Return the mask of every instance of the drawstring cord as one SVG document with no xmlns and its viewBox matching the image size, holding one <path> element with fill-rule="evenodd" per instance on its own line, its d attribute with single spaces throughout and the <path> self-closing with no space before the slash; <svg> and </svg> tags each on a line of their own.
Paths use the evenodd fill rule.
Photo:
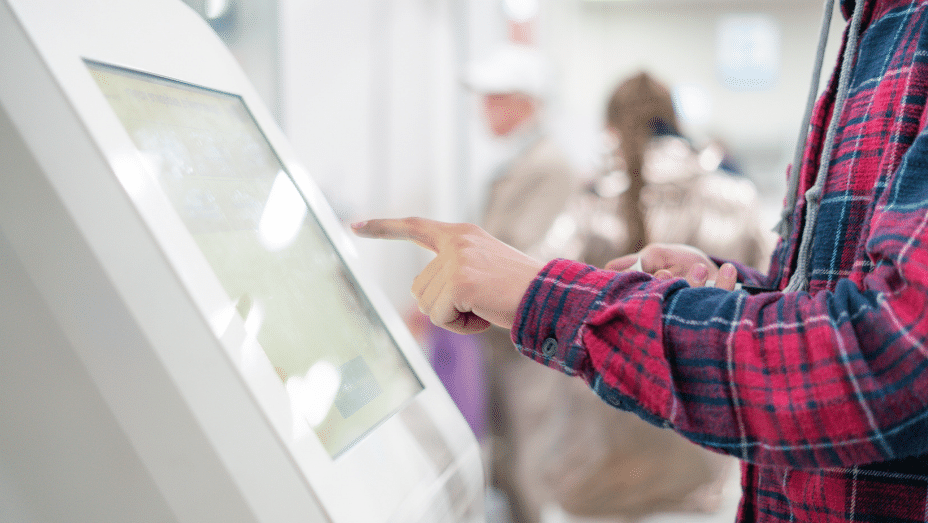
<svg viewBox="0 0 928 523">
<path fill-rule="evenodd" d="M 797 266 L 783 292 L 794 292 L 808 290 L 810 277 L 808 273 L 811 262 L 812 235 L 816 224 L 823 189 L 825 185 L 832 157 L 834 143 L 838 125 L 849 90 L 849 85 L 859 38 L 859 32 L 866 0 L 857 0 L 849 29 L 847 43 L 844 51 L 837 92 L 819 164 L 815 184 L 805 192 L 806 207 L 805 212 L 805 223 L 801 235 L 801 241 L 797 259 Z M 797 154 L 799 160 L 794 163 L 794 173 L 791 177 L 789 198 L 793 203 L 784 210 L 784 217 L 795 205 L 801 160 L 808 130 L 808 122 L 811 117 L 811 111 L 804 117 L 802 141 L 796 146 L 802 148 Z M 830 13 L 833 8 L 834 0 L 828 0 L 826 7 L 827 14 L 822 18 L 830 23 Z M 818 83 L 813 79 L 812 92 L 817 91 Z M 824 46 L 820 41 L 819 56 L 823 56 Z M 827 36 L 827 26 L 823 24 L 822 33 Z M 815 80 L 819 77 L 819 73 L 814 73 Z M 787 220 L 787 233 L 790 227 Z"/>
<path fill-rule="evenodd" d="M 791 233 L 792 224 L 791 219 L 797 201 L 801 164 L 810 126 L 810 122 L 818 92 L 826 47 L 828 39 L 834 6 L 834 0 L 827 0 L 823 12 L 815 63 L 813 69 L 813 74 L 801 126 L 794 153 L 792 165 L 786 196 L 787 200 L 781 212 L 780 220 L 774 230 L 783 238 L 788 238 Z"/>
</svg>

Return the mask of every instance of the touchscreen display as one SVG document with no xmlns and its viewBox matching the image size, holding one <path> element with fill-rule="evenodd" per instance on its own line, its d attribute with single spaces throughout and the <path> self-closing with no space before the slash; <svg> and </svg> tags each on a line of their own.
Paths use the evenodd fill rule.
<svg viewBox="0 0 928 523">
<path fill-rule="evenodd" d="M 199 247 L 252 335 L 286 387 L 293 414 L 295 437 L 312 430 L 332 456 L 339 455 L 423 388 L 403 355 L 355 281 L 240 97 L 162 78 L 88 61 L 90 71 L 169 201 Z"/>
</svg>

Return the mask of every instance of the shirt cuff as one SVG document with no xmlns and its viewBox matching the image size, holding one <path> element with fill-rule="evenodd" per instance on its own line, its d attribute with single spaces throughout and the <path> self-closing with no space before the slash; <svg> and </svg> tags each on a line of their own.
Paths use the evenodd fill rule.
<svg viewBox="0 0 928 523">
<path fill-rule="evenodd" d="M 631 272 L 617 276 L 614 272 L 600 270 L 588 265 L 570 260 L 556 259 L 548 263 L 536 277 L 522 298 L 511 333 L 512 340 L 519 351 L 538 362 L 571 375 L 584 374 L 590 367 L 589 357 L 580 339 L 580 331 L 589 316 L 602 305 L 602 298 L 615 281 L 630 278 L 641 280 L 648 278 L 641 273 Z"/>
</svg>

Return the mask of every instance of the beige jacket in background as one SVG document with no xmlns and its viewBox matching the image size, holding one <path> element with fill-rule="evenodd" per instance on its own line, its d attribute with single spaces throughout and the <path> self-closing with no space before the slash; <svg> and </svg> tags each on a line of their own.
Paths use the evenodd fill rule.
<svg viewBox="0 0 928 523">
<path fill-rule="evenodd" d="M 576 190 L 577 179 L 571 166 L 557 145 L 548 138 L 536 135 L 534 139 L 530 139 L 523 152 L 505 166 L 502 175 L 493 180 L 489 189 L 480 225 L 492 235 L 519 250 L 530 253 L 533 247 L 540 243 L 556 218 L 563 212 Z"/>
</svg>

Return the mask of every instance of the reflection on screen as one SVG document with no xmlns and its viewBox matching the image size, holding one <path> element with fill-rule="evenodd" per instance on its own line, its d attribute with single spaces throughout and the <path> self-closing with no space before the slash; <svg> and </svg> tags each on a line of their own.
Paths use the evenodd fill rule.
<svg viewBox="0 0 928 523">
<path fill-rule="evenodd" d="M 330 454 L 336 456 L 402 405 L 423 387 L 357 285 L 248 111 L 240 97 L 88 61 L 90 71 L 152 171 L 164 193 L 195 240 L 244 321 L 247 332 L 253 335 L 284 383 L 294 416 L 294 436 L 313 430 Z"/>
</svg>

